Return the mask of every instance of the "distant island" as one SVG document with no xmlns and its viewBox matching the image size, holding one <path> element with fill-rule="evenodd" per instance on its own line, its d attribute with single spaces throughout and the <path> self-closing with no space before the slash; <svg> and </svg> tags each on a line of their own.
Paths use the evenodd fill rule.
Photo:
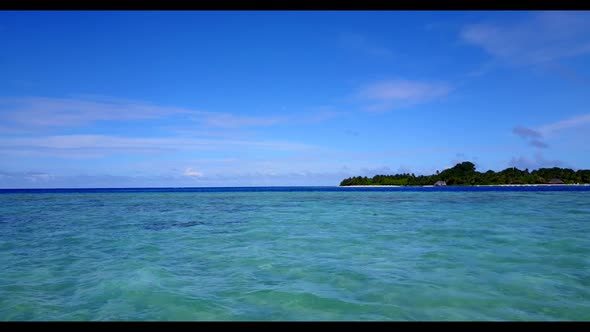
<svg viewBox="0 0 590 332">
<path fill-rule="evenodd" d="M 417 176 L 407 173 L 391 175 L 376 175 L 371 178 L 358 176 L 345 179 L 340 183 L 340 186 L 374 185 L 417 186 L 427 186 L 432 185 L 436 186 L 455 185 L 465 186 L 476 185 L 492 185 L 559 184 L 586 184 L 590 183 L 590 170 L 581 170 L 575 171 L 571 169 L 554 167 L 552 168 L 542 168 L 529 172 L 529 169 L 521 170 L 515 167 L 505 169 L 497 173 L 491 170 L 484 173 L 476 171 L 474 163 L 466 161 L 432 175 L 423 175 Z"/>
</svg>

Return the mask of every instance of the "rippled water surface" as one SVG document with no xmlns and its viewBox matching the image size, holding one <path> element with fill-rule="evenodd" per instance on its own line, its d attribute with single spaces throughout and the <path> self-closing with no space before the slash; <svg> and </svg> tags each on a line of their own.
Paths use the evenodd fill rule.
<svg viewBox="0 0 590 332">
<path fill-rule="evenodd" d="M 362 190 L 327 188 L 313 190 L 276 189 L 262 190 L 209 190 L 3 191 L 0 196 L 0 320 L 590 320 L 590 190 L 492 189 L 472 190 Z"/>
</svg>

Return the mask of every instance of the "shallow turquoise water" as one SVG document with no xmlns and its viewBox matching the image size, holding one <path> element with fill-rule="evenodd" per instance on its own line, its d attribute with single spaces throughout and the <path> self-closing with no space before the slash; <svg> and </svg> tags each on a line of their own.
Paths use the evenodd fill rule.
<svg viewBox="0 0 590 332">
<path fill-rule="evenodd" d="M 344 191 L 324 192 L 196 192 L 78 193 L 14 193 L 0 194 L 0 320 L 590 320 L 590 192 L 462 192 Z"/>
</svg>

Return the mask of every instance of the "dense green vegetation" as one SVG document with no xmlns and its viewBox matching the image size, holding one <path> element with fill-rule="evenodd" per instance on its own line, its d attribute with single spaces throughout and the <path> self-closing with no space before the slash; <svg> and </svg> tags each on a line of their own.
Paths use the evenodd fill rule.
<svg viewBox="0 0 590 332">
<path fill-rule="evenodd" d="M 521 170 L 514 167 L 506 169 L 497 173 L 491 170 L 484 173 L 479 172 L 475 170 L 475 165 L 470 162 L 463 162 L 436 174 L 416 176 L 408 173 L 392 175 L 376 175 L 371 178 L 358 176 L 345 179 L 340 183 L 341 186 L 360 185 L 432 185 L 439 181 L 445 181 L 447 185 L 489 185 L 512 184 L 545 184 L 554 179 L 558 179 L 562 181 L 566 184 L 585 183 L 590 183 L 590 170 L 583 170 L 573 171 L 572 169 L 553 167 L 555 168 L 543 168 L 529 172 L 529 169 Z"/>
</svg>

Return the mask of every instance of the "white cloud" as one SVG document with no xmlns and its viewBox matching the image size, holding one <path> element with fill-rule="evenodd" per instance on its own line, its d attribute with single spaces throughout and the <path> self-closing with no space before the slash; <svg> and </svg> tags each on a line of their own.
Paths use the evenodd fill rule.
<svg viewBox="0 0 590 332">
<path fill-rule="evenodd" d="M 448 95 L 452 89 L 448 84 L 440 82 L 428 82 L 404 80 L 393 80 L 371 84 L 360 91 L 359 96 L 364 99 L 378 103 L 369 106 L 366 110 L 376 112 L 387 111 L 397 107 L 410 105 L 425 102 Z"/>
<path fill-rule="evenodd" d="M 274 125 L 288 120 L 287 118 L 273 115 L 256 117 L 239 115 L 230 113 L 211 112 L 181 107 L 163 106 L 140 101 L 103 97 L 89 96 L 79 96 L 75 98 L 22 97 L 16 98 L 0 97 L 0 120 L 3 125 L 0 131 L 7 132 L 15 132 L 9 128 L 29 129 L 30 132 L 40 128 L 75 127 L 90 124 L 100 121 L 114 121 L 118 122 L 160 119 L 175 116 L 183 116 L 198 124 L 211 128 L 231 128 Z"/>
<path fill-rule="evenodd" d="M 0 171 L 0 181 L 9 181 L 17 180 L 23 183 L 44 183 L 49 182 L 55 178 L 55 176 L 51 174 L 42 172 L 10 172 Z"/>
<path fill-rule="evenodd" d="M 46 182 L 52 179 L 53 179 L 54 176 L 51 175 L 46 173 L 27 173 L 23 178 L 31 182 Z"/>
<path fill-rule="evenodd" d="M 183 174 L 184 176 L 191 177 L 202 177 L 203 175 L 203 173 L 192 169 L 192 168 L 188 167 L 190 168 L 186 168 Z"/>
<path fill-rule="evenodd" d="M 198 121 L 202 121 L 206 126 L 211 127 L 233 128 L 251 126 L 268 126 L 287 121 L 285 117 L 272 116 L 264 117 L 256 117 L 236 115 L 228 113 L 222 113 L 200 112 L 201 117 L 193 119 Z"/>
<path fill-rule="evenodd" d="M 559 131 L 587 125 L 590 125 L 590 114 L 582 114 L 562 120 L 549 124 L 539 127 L 538 131 L 545 135 L 549 135 Z"/>
<path fill-rule="evenodd" d="M 309 150 L 316 148 L 311 145 L 281 141 L 265 141 L 218 139 L 168 138 L 136 138 L 102 135 L 59 135 L 55 136 L 33 137 L 6 137 L 0 140 L 0 151 L 8 152 L 13 151 L 18 153 L 28 150 L 63 153 L 69 150 L 74 154 L 96 152 L 101 152 L 105 154 L 119 152 L 156 152 L 164 150 L 202 150 L 233 149 L 264 149 L 268 150 L 291 151 Z"/>
<path fill-rule="evenodd" d="M 193 181 L 184 174 L 180 174 L 176 176 L 153 176 L 95 175 L 72 175 L 48 176 L 44 180 L 42 176 L 37 176 L 37 181 L 31 180 L 31 173 L 11 173 L 0 171 L 0 188 L 125 188 L 158 187 L 192 187 L 196 186 L 205 187 L 257 186 L 293 186 L 302 185 L 325 186 L 337 186 L 342 179 L 353 175 L 345 172 L 314 172 L 303 169 L 296 171 L 278 173 L 256 172 L 248 172 L 232 174 L 214 175 L 203 175 L 198 177 L 198 181 Z M 39 175 L 45 173 L 33 173 Z M 197 172 L 191 169 L 190 172 Z"/>
<path fill-rule="evenodd" d="M 118 99 L 105 99 L 101 100 L 66 98 L 24 97 L 22 98 L 0 98 L 0 108 L 3 121 L 8 121 L 20 126 L 41 127 L 60 127 L 77 126 L 99 121 L 120 121 L 153 119 L 178 114 L 187 114 L 195 112 L 184 108 L 158 106 L 148 103 L 136 101 L 125 101 Z"/>
<path fill-rule="evenodd" d="M 462 39 L 473 45 L 480 47 L 494 57 L 507 63 L 518 65 L 536 64 L 550 61 L 556 59 L 576 56 L 590 53 L 590 12 L 568 12 L 552 11 L 535 13 L 529 18 L 516 22 L 504 22 L 482 23 L 466 26 L 461 33 Z"/>
</svg>

